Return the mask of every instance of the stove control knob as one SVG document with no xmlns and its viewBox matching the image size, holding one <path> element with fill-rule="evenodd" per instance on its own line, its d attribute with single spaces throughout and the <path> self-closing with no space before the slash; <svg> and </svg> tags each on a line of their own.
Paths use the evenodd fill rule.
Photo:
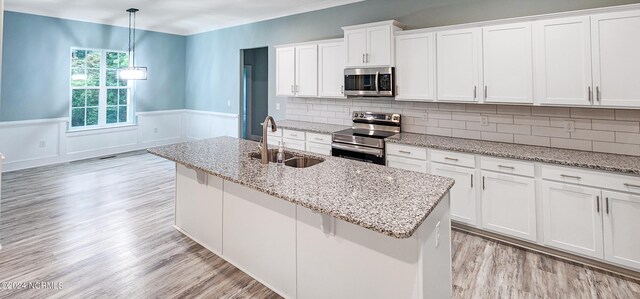
<svg viewBox="0 0 640 299">
<path fill-rule="evenodd" d="M 353 117 L 358 117 L 358 113 L 354 113 Z"/>
<path fill-rule="evenodd" d="M 364 118 L 364 114 L 360 114 L 359 116 L 360 118 Z"/>
<path fill-rule="evenodd" d="M 399 120 L 399 117 L 397 116 L 393 116 L 393 120 L 395 121 Z"/>
<path fill-rule="evenodd" d="M 391 120 L 391 116 L 387 115 L 386 118 L 386 120 Z"/>
</svg>

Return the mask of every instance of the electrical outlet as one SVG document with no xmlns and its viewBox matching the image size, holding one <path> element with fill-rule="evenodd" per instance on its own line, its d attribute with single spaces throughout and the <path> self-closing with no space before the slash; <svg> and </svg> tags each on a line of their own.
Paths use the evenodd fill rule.
<svg viewBox="0 0 640 299">
<path fill-rule="evenodd" d="M 42 140 L 38 142 L 40 143 L 38 144 L 40 148 L 45 148 L 46 146 L 46 141 Z"/>
<path fill-rule="evenodd" d="M 488 116 L 483 116 L 485 115 L 481 116 L 481 126 L 487 126 L 489 125 L 489 121 Z"/>
<path fill-rule="evenodd" d="M 422 113 L 421 118 L 421 120 L 425 122 L 428 121 L 428 113 L 424 112 L 426 113 Z"/>
<path fill-rule="evenodd" d="M 280 103 L 276 103 L 276 110 L 280 110 Z"/>
<path fill-rule="evenodd" d="M 154 128 L 153 133 L 158 133 L 158 128 Z"/>
<path fill-rule="evenodd" d="M 436 225 L 436 248 L 439 247 L 440 241 L 440 228 L 441 222 L 438 222 Z"/>
<path fill-rule="evenodd" d="M 564 123 L 564 131 L 567 132 L 571 132 L 569 133 L 575 132 L 575 121 L 571 120 L 565 120 Z"/>
</svg>

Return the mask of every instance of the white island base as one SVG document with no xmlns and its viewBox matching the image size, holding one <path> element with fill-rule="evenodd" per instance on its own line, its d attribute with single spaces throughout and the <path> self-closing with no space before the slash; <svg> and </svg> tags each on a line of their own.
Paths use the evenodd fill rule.
<svg viewBox="0 0 640 299">
<path fill-rule="evenodd" d="M 398 239 L 325 215 L 316 213 L 309 209 L 229 181 L 177 164 L 175 227 L 189 237 L 286 298 L 450 298 L 452 294 L 450 208 L 449 195 L 445 196 L 411 238 Z"/>
</svg>

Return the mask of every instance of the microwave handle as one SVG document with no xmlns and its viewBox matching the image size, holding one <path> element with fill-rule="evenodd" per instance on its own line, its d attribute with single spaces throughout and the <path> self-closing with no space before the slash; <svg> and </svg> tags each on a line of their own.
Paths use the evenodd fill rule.
<svg viewBox="0 0 640 299">
<path fill-rule="evenodd" d="M 378 94 L 380 93 L 379 86 L 379 72 L 376 72 L 375 81 L 375 86 L 377 95 Z"/>
</svg>

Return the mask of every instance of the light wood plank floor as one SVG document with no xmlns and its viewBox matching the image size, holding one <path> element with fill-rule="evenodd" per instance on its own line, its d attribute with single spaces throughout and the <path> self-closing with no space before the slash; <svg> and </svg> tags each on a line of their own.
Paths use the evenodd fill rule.
<svg viewBox="0 0 640 299">
<path fill-rule="evenodd" d="M 219 298 L 278 298 L 272 291 L 173 229 L 174 164 L 163 159 L 139 152 L 102 160 L 96 159 L 3 174 L 0 231 L 0 242 L 4 248 L 0 252 L 0 282 L 61 282 L 62 290 L 0 290 L 0 298 L 85 298 L 92 297 L 115 298 L 176 298 L 180 297 Z M 463 233 L 453 232 L 454 298 L 640 298 L 640 283 Z"/>
</svg>

